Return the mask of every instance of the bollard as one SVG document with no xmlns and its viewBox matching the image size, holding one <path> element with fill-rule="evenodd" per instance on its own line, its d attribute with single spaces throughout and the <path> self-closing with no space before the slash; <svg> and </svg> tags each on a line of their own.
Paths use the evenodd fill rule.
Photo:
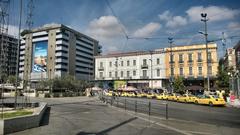
<svg viewBox="0 0 240 135">
<path fill-rule="evenodd" d="M 151 114 L 151 102 L 149 100 L 149 107 L 148 105 L 149 109 L 149 117 Z"/>
<path fill-rule="evenodd" d="M 166 119 L 168 119 L 168 104 L 166 104 Z"/>
</svg>

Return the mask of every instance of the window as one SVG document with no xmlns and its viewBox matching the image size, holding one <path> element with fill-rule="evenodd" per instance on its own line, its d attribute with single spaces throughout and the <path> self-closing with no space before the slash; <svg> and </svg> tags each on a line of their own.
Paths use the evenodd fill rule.
<svg viewBox="0 0 240 135">
<path fill-rule="evenodd" d="M 121 77 L 123 77 L 123 71 L 121 71 Z"/>
<path fill-rule="evenodd" d="M 112 72 L 109 72 L 109 77 L 112 77 Z"/>
<path fill-rule="evenodd" d="M 103 67 L 103 62 L 100 62 L 100 67 Z"/>
<path fill-rule="evenodd" d="M 198 74 L 201 75 L 202 75 L 202 67 L 198 67 Z"/>
<path fill-rule="evenodd" d="M 118 75 L 118 72 L 116 70 L 115 72 L 115 76 L 117 79 Z"/>
<path fill-rule="evenodd" d="M 174 62 L 174 54 L 173 54 L 171 55 L 170 56 L 170 62 Z"/>
<path fill-rule="evenodd" d="M 183 76 L 183 67 L 180 67 L 179 71 L 181 76 Z"/>
<path fill-rule="evenodd" d="M 143 65 L 147 65 L 147 60 L 145 59 L 143 59 Z"/>
<path fill-rule="evenodd" d="M 137 71 L 133 70 L 133 76 L 136 76 L 136 72 Z"/>
<path fill-rule="evenodd" d="M 202 53 L 200 51 L 198 54 L 198 60 L 199 62 L 202 61 Z"/>
<path fill-rule="evenodd" d="M 117 68 L 118 64 L 118 61 L 115 61 L 115 65 Z"/>
<path fill-rule="evenodd" d="M 127 77 L 130 77 L 130 71 L 127 71 Z"/>
<path fill-rule="evenodd" d="M 133 65 L 136 66 L 136 60 L 133 60 Z"/>
<path fill-rule="evenodd" d="M 122 60 L 121 62 L 121 66 L 123 66 L 124 65 Z"/>
<path fill-rule="evenodd" d="M 104 77 L 103 76 L 103 72 L 100 72 L 100 78 Z"/>
<path fill-rule="evenodd" d="M 161 59 L 157 58 L 157 64 L 160 64 L 160 60 Z"/>
<path fill-rule="evenodd" d="M 208 61 L 210 61 L 212 59 L 211 52 L 208 52 Z"/>
<path fill-rule="evenodd" d="M 130 63 L 128 59 L 127 64 L 127 66 L 130 66 Z"/>
<path fill-rule="evenodd" d="M 112 67 L 112 62 L 109 62 L 109 67 Z"/>
<path fill-rule="evenodd" d="M 208 66 L 208 71 L 209 75 L 212 75 L 212 66 Z"/>
<path fill-rule="evenodd" d="M 193 67 L 189 67 L 189 75 L 193 75 L 192 68 Z"/>
<path fill-rule="evenodd" d="M 191 53 L 189 54 L 188 55 L 188 61 L 191 62 L 193 61 L 192 57 L 192 53 Z"/>
<path fill-rule="evenodd" d="M 160 69 L 157 69 L 157 75 L 159 78 L 160 74 Z"/>
<path fill-rule="evenodd" d="M 169 74 L 174 75 L 174 68 L 171 68 L 171 73 Z"/>
<path fill-rule="evenodd" d="M 143 70 L 143 77 L 146 77 L 147 75 L 147 70 Z"/>
<path fill-rule="evenodd" d="M 183 54 L 179 54 L 179 63 L 183 63 Z"/>
</svg>

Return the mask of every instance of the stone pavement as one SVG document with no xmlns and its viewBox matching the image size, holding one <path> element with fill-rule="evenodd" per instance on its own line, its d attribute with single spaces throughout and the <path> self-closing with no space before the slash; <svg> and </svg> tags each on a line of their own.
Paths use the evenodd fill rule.
<svg viewBox="0 0 240 135">
<path fill-rule="evenodd" d="M 165 127 L 158 124 L 151 123 L 148 121 L 140 119 L 139 118 L 120 111 L 114 109 L 94 98 L 64 98 L 62 99 L 58 98 L 55 99 L 35 99 L 38 100 L 44 100 L 49 102 L 50 108 L 47 115 L 45 115 L 50 117 L 45 117 L 41 127 L 29 129 L 21 132 L 13 133 L 13 135 L 47 135 L 45 134 L 52 135 L 91 135 L 89 134 L 103 135 L 107 134 L 111 135 L 135 135 L 146 134 L 159 135 L 163 134 L 174 135 L 181 134 L 183 133 Z"/>
</svg>

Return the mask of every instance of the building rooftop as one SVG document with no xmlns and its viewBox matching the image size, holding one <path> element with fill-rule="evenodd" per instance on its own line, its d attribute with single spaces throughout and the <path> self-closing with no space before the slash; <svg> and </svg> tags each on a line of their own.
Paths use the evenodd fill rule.
<svg viewBox="0 0 240 135">
<path fill-rule="evenodd" d="M 118 57 L 131 56 L 144 55 L 155 54 L 159 54 L 167 52 L 169 52 L 169 47 L 165 48 L 162 48 L 156 49 L 152 51 L 140 51 L 132 52 L 116 53 L 110 53 L 105 55 L 95 56 L 95 58 L 101 58 Z M 206 48 L 206 45 L 204 44 L 195 44 L 193 45 L 182 45 L 174 46 L 172 47 L 173 51 L 175 51 L 179 49 L 180 50 L 187 50 L 191 49 L 195 50 L 197 49 Z M 210 48 L 217 48 L 217 47 L 216 43 L 209 43 L 208 46 Z"/>
<path fill-rule="evenodd" d="M 21 32 L 21 35 L 25 35 L 25 34 L 38 32 L 48 30 L 60 28 L 68 29 L 67 30 L 79 35 L 80 36 L 82 36 L 88 39 L 92 40 L 96 42 L 99 42 L 95 39 L 92 39 L 94 38 L 88 36 L 84 34 L 79 32 L 80 31 L 75 30 L 72 28 L 68 26 L 61 24 L 51 23 L 53 24 L 46 24 L 40 27 L 35 28 L 31 30 L 23 30 L 25 31 Z"/>
</svg>

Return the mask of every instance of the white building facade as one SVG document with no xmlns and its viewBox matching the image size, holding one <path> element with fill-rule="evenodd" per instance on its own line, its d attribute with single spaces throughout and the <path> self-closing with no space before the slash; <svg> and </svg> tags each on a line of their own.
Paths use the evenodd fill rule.
<svg viewBox="0 0 240 135">
<path fill-rule="evenodd" d="M 127 86 L 133 86 L 139 88 L 161 88 L 165 86 L 166 79 L 165 70 L 166 70 L 165 63 L 165 54 L 161 51 L 153 51 L 149 52 L 145 51 L 143 52 L 136 52 L 124 53 L 112 54 L 101 56 L 96 56 L 95 59 L 95 79 L 96 81 L 105 82 L 124 81 L 126 81 Z"/>
</svg>

